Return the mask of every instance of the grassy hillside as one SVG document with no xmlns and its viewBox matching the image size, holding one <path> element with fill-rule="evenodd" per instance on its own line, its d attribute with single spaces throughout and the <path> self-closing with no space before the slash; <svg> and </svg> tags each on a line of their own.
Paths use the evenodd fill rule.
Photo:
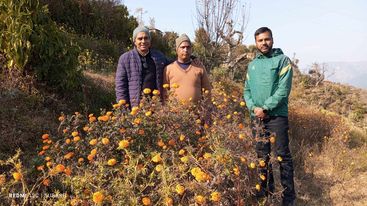
<svg viewBox="0 0 367 206">
<path fill-rule="evenodd" d="M 367 205 L 365 182 L 367 178 L 367 157 L 365 152 L 367 148 L 366 119 L 366 92 L 342 85 L 326 82 L 316 87 L 306 84 L 305 77 L 296 76 L 293 86 L 290 105 L 290 125 L 291 147 L 295 161 L 296 187 L 298 196 L 297 205 Z M 45 133 L 55 134 L 58 130 L 60 113 L 71 114 L 78 111 L 86 115 L 90 113 L 98 114 L 99 107 L 110 110 L 114 99 L 114 92 L 113 75 L 103 75 L 86 72 L 85 77 L 83 97 L 77 97 L 84 99 L 84 105 L 74 105 L 72 99 L 60 98 L 56 95 L 39 91 L 29 94 L 21 90 L 4 87 L 0 87 L 0 143 L 0 159 L 4 160 L 15 154 L 16 149 L 20 148 L 23 154 L 21 157 L 26 173 L 33 173 L 35 169 L 32 165 L 40 161 L 37 154 L 41 148 L 40 136 Z M 220 78 L 215 78 L 216 82 L 214 86 L 225 90 L 231 95 L 240 98 L 243 84 L 233 84 L 228 80 Z M 9 173 L 10 167 L 1 167 L 0 171 L 6 178 L 7 183 L 11 182 Z M 1 196 L 0 199 L 7 202 L 6 196 Z"/>
</svg>

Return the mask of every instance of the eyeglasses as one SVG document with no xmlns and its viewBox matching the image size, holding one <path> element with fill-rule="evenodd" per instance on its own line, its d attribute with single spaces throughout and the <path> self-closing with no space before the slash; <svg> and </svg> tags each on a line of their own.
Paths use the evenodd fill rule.
<svg viewBox="0 0 367 206">
<path fill-rule="evenodd" d="M 148 64 L 146 58 L 147 57 L 141 57 L 141 60 L 143 68 L 146 69 L 148 68 Z"/>
</svg>

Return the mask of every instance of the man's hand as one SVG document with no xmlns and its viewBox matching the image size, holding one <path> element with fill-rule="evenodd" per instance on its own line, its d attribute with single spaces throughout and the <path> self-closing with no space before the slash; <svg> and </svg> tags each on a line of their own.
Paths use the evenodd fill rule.
<svg viewBox="0 0 367 206">
<path fill-rule="evenodd" d="M 264 113 L 263 109 L 259 107 L 255 107 L 254 109 L 254 113 L 256 117 L 262 120 L 266 117 L 266 113 Z"/>
</svg>

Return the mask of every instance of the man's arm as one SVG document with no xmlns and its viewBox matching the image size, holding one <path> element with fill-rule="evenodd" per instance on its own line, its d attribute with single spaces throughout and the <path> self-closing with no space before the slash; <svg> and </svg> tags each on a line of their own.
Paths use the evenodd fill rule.
<svg viewBox="0 0 367 206">
<path fill-rule="evenodd" d="M 164 69 L 163 76 L 163 85 L 168 84 L 170 87 L 170 82 L 168 69 L 167 65 Z M 163 88 L 162 92 L 162 96 L 163 102 L 167 100 L 168 96 L 168 88 Z"/>
<path fill-rule="evenodd" d="M 209 90 L 207 91 L 211 92 L 211 86 L 208 76 L 207 72 L 204 66 L 201 63 L 201 65 L 203 69 L 203 73 L 201 79 L 201 88 L 205 90 Z"/>
<path fill-rule="evenodd" d="M 278 74 L 279 75 L 279 79 L 277 88 L 274 94 L 267 99 L 266 99 L 262 108 L 266 110 L 270 111 L 278 107 L 282 102 L 287 101 L 289 95 L 291 90 L 292 82 L 293 71 L 291 66 L 291 62 L 289 58 L 285 58 L 281 64 L 281 68 Z"/>
<path fill-rule="evenodd" d="M 251 90 L 249 84 L 249 75 L 247 70 L 246 81 L 245 79 L 244 90 L 244 96 L 243 96 L 246 103 L 246 105 L 250 111 L 250 112 L 254 112 L 255 106 L 255 105 L 252 98 Z"/>
<path fill-rule="evenodd" d="M 120 100 L 126 100 L 128 103 L 129 101 L 129 95 L 128 80 L 126 68 L 124 66 L 124 59 L 122 55 L 119 59 L 119 60 L 116 73 L 115 82 L 115 86 L 116 98 L 117 102 Z"/>
</svg>

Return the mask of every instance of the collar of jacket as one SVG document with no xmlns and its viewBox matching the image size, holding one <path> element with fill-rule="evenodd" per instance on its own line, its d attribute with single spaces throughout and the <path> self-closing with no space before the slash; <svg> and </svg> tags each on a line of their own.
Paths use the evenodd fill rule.
<svg viewBox="0 0 367 206">
<path fill-rule="evenodd" d="M 284 54 L 283 53 L 281 49 L 279 48 L 273 48 L 270 53 L 269 53 L 265 55 L 260 52 L 257 52 L 256 57 L 257 58 L 261 59 L 270 58 L 280 55 Z"/>
</svg>

